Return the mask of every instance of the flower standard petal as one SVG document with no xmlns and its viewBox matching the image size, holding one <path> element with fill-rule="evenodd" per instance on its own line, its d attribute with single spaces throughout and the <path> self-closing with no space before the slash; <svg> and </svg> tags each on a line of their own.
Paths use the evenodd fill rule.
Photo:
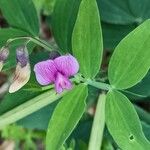
<svg viewBox="0 0 150 150">
<path fill-rule="evenodd" d="M 36 77 L 36 78 L 39 83 L 39 84 L 43 85 L 47 85 L 53 82 L 54 82 L 56 77 L 55 76 L 57 72 L 57 70 L 53 61 L 54 60 L 46 60 L 48 61 L 43 61 L 38 63 L 34 66 L 34 70 Z"/>
<path fill-rule="evenodd" d="M 79 64 L 75 57 L 74 57 L 71 55 L 64 55 L 66 56 L 61 56 L 55 59 L 54 60 L 55 65 L 58 71 L 67 77 L 69 77 L 75 75 L 79 70 Z"/>
</svg>

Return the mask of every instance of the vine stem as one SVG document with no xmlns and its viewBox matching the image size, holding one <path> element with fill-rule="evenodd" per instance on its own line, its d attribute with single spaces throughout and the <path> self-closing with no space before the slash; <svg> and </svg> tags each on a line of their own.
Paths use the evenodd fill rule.
<svg viewBox="0 0 150 150">
<path fill-rule="evenodd" d="M 57 100 L 66 94 L 66 92 L 64 92 L 61 94 L 55 94 L 57 93 L 53 90 L 49 91 L 48 91 L 36 97 L 35 97 L 29 101 L 26 102 L 5 113 L 0 116 L 0 129 L 1 129 L 7 125 L 8 125 L 17 121 L 33 113 L 50 104 Z"/>
<path fill-rule="evenodd" d="M 106 95 L 107 94 L 104 93 L 100 94 L 97 105 L 95 114 L 93 123 L 92 128 L 91 135 L 90 137 L 88 150 L 100 150 L 101 148 L 102 141 L 103 137 L 104 128 L 105 124 L 105 107 Z"/>
<path fill-rule="evenodd" d="M 32 41 L 34 43 L 44 48 L 45 49 L 49 50 L 50 51 L 54 50 L 53 49 L 51 45 L 50 45 L 44 41 L 36 37 L 16 37 L 18 38 L 9 39 L 6 44 L 7 47 L 8 45 L 16 40 L 30 40 L 28 42 Z"/>
<path fill-rule="evenodd" d="M 89 85 L 96 87 L 96 88 L 108 91 L 112 89 L 112 87 L 108 84 L 102 82 L 98 82 L 90 80 L 88 80 L 85 82 Z"/>
</svg>

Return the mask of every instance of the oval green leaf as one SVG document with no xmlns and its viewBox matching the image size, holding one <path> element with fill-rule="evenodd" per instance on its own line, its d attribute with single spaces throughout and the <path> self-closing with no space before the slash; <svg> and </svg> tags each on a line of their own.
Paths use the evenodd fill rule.
<svg viewBox="0 0 150 150">
<path fill-rule="evenodd" d="M 56 107 L 53 114 L 51 119 L 49 123 L 49 128 L 48 126 L 46 141 L 46 149 L 48 150 L 52 149 L 53 150 L 59 150 L 72 131 L 75 127 L 80 119 L 85 109 L 85 100 L 87 96 L 87 86 L 83 84 L 76 86 L 74 89 L 64 96 L 60 102 Z"/>
<path fill-rule="evenodd" d="M 105 110 L 106 116 L 106 121 L 107 127 L 110 133 L 114 139 L 115 141 L 122 150 L 146 150 L 150 149 L 150 144 L 148 140 L 145 137 L 143 133 L 141 124 L 137 114 L 133 106 L 126 96 L 117 91 L 111 91 L 107 94 L 106 103 L 106 112 Z"/>
<path fill-rule="evenodd" d="M 102 59 L 103 46 L 102 37 L 101 27 L 100 20 L 99 12 L 96 0 L 82 0 L 81 4 L 80 5 L 78 14 L 74 29 L 72 37 L 72 49 L 74 54 L 77 58 L 80 64 L 80 70 L 83 75 L 87 78 L 94 78 L 98 72 L 99 71 Z"/>
<path fill-rule="evenodd" d="M 2 12 L 2 13 L 9 24 L 13 27 L 15 27 L 23 30 L 24 31 L 28 32 L 33 35 L 38 35 L 39 31 L 39 23 L 36 10 L 32 1 L 32 0 L 0 0 L 0 8 Z"/>
<path fill-rule="evenodd" d="M 109 64 L 108 73 L 109 80 L 112 86 L 118 89 L 125 89 L 129 88 L 133 86 L 142 80 L 142 79 L 147 73 L 150 67 L 150 34 L 149 30 L 150 26 L 150 20 L 148 20 L 134 30 L 123 39 L 116 48 L 112 56 Z"/>
</svg>

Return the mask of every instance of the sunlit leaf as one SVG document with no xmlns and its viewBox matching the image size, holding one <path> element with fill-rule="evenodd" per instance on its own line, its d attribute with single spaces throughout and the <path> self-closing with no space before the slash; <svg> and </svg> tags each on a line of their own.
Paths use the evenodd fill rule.
<svg viewBox="0 0 150 150">
<path fill-rule="evenodd" d="M 74 89 L 64 96 L 56 107 L 53 114 L 51 119 L 49 123 L 49 126 L 47 131 L 46 144 L 46 148 L 47 150 L 51 149 L 55 150 L 60 149 L 63 144 L 77 124 L 81 117 L 85 109 L 85 100 L 87 96 L 87 86 L 82 84 L 77 86 Z"/>
<path fill-rule="evenodd" d="M 150 20 L 148 20 L 138 27 L 123 39 L 116 48 L 112 56 L 109 64 L 108 73 L 109 80 L 112 86 L 118 89 L 124 89 L 129 88 L 141 81 L 142 79 L 147 73 L 150 67 L 150 58 L 149 60 L 150 54 L 150 34 L 149 30 L 150 26 Z"/>
<path fill-rule="evenodd" d="M 73 33 L 72 38 L 72 47 L 74 55 L 76 56 L 80 64 L 80 70 L 83 75 L 88 78 L 93 78 L 98 72 L 99 71 L 102 59 L 102 53 L 103 49 L 102 38 L 101 28 L 99 12 L 96 0 L 82 0 L 82 2 L 81 2 L 78 14 Z"/>
<path fill-rule="evenodd" d="M 133 106 L 128 99 L 124 95 L 119 92 L 115 91 L 111 91 L 107 94 L 106 105 L 106 121 L 107 127 L 110 133 L 120 148 L 124 150 L 143 150 L 150 149 L 150 144 L 148 140 L 145 137 L 143 133 L 141 124 L 137 114 Z"/>
</svg>

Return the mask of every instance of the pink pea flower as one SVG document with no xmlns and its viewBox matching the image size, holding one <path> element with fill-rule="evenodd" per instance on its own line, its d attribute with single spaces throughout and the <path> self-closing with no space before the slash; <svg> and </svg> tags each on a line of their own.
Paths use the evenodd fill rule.
<svg viewBox="0 0 150 150">
<path fill-rule="evenodd" d="M 71 55 L 64 55 L 66 56 L 61 56 L 56 58 L 53 60 L 51 59 L 37 63 L 34 68 L 35 73 L 37 81 L 42 85 L 47 85 L 53 83 L 55 84 L 55 89 L 57 93 L 59 93 L 63 92 L 64 89 L 66 89 L 68 90 L 72 88 L 72 84 L 70 80 L 69 81 L 69 77 L 74 75 L 78 72 L 79 68 L 79 65 L 77 60 Z"/>
</svg>

